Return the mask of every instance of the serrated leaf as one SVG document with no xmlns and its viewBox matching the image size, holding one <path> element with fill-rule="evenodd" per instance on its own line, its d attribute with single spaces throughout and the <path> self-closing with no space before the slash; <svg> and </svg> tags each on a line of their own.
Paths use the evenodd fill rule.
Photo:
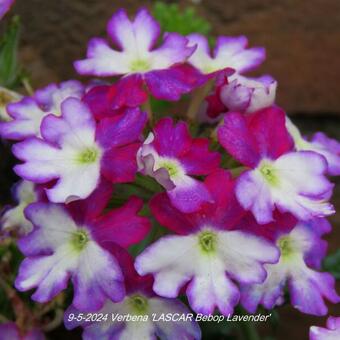
<svg viewBox="0 0 340 340">
<path fill-rule="evenodd" d="M 340 250 L 339 248 L 336 252 L 328 256 L 324 259 L 323 266 L 324 270 L 325 270 L 331 273 L 336 279 L 340 279 Z"/>
</svg>

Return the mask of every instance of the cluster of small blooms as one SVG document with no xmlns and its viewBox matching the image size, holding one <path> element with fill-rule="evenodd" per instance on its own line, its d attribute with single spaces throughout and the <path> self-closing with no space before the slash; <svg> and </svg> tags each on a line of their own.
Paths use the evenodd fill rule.
<svg viewBox="0 0 340 340">
<path fill-rule="evenodd" d="M 19 291 L 36 290 L 32 296 L 33 301 L 44 303 L 52 300 L 72 282 L 74 294 L 72 304 L 65 313 L 65 325 L 69 329 L 82 325 L 85 339 L 135 339 L 135 334 L 142 339 L 200 339 L 201 333 L 196 321 L 170 322 L 76 322 L 68 315 L 91 312 L 149 315 L 156 313 L 189 313 L 189 308 L 198 313 L 209 314 L 217 311 L 225 315 L 232 314 L 239 303 L 252 314 L 260 304 L 269 310 L 285 302 L 285 292 L 288 287 L 291 304 L 301 312 L 319 316 L 328 314 L 325 299 L 337 304 L 340 300 L 334 288 L 334 278 L 320 269 L 328 245 L 321 237 L 332 229 L 325 218 L 335 212 L 330 202 L 333 186 L 326 175 L 340 175 L 340 144 L 319 132 L 310 140 L 304 138 L 282 110 L 274 104 L 277 82 L 268 75 L 253 79 L 244 75 L 265 60 L 264 48 L 249 48 L 246 37 L 219 37 L 212 55 L 206 37 L 194 33 L 186 37 L 173 33 L 165 33 L 159 45 L 160 27 L 147 10 L 141 9 L 132 21 L 123 9 L 115 13 L 106 27 L 112 46 L 103 38 L 94 38 L 89 43 L 86 58 L 75 62 L 76 71 L 83 76 L 116 77 L 115 83 L 86 86 L 77 81 L 52 84 L 7 106 L 8 118 L 0 124 L 0 133 L 3 138 L 15 141 L 12 151 L 21 162 L 13 170 L 23 179 L 15 188 L 18 205 L 5 211 L 2 217 L 2 229 L 6 232 L 15 231 L 19 236 L 18 247 L 25 256 L 14 284 Z M 219 124 L 211 140 L 201 135 L 192 137 L 187 122 L 164 116 L 154 124 L 150 110 L 145 110 L 150 97 L 174 102 L 192 91 L 202 95 L 200 105 L 191 106 L 188 119 L 196 125 L 201 120 Z M 160 185 L 150 201 L 132 196 L 120 206 L 112 208 L 113 183 L 134 183 L 137 172 L 139 178 L 153 178 Z M 151 229 L 151 216 L 166 230 L 163 236 L 157 237 L 135 258 L 129 256 L 129 247 L 144 240 Z M 330 318 L 327 330 L 311 327 L 311 339 L 327 339 L 328 334 L 339 334 L 339 320 Z M 240 164 L 237 169 L 229 169 L 222 160 L 228 156 Z M 186 295 L 189 307 L 176 299 L 181 295 Z M 18 332 L 15 326 L 7 324 L 7 332 Z M 140 213 L 146 205 L 150 214 Z"/>
</svg>

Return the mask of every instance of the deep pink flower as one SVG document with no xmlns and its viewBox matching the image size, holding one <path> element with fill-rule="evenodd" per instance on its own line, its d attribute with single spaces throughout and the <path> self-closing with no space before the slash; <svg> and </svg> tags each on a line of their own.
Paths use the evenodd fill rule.
<svg viewBox="0 0 340 340">
<path fill-rule="evenodd" d="M 201 138 L 192 138 L 189 133 L 186 123 L 180 122 L 174 125 L 172 118 L 164 118 L 157 123 L 153 131 L 149 135 L 137 153 L 137 158 L 139 170 L 144 174 L 155 178 L 166 190 L 172 204 L 183 212 L 191 212 L 197 210 L 203 202 L 211 201 L 211 196 L 201 181 L 197 180 L 193 176 L 207 175 L 218 168 L 220 161 L 220 155 L 216 152 L 210 152 L 208 147 L 209 143 L 207 139 Z"/>
<path fill-rule="evenodd" d="M 324 175 L 327 170 L 327 160 L 318 153 L 307 151 L 294 152 L 292 142 L 285 125 L 285 114 L 280 108 L 270 107 L 246 116 L 240 113 L 230 113 L 225 116 L 224 125 L 218 129 L 218 138 L 223 147 L 238 161 L 250 169 L 243 172 L 238 179 L 236 189 L 236 195 L 243 208 L 252 212 L 259 223 L 268 223 L 273 220 L 273 213 L 276 207 L 282 212 L 290 212 L 303 221 L 318 217 L 323 217 L 334 213 L 334 207 L 328 202 L 333 186 Z"/>
</svg>

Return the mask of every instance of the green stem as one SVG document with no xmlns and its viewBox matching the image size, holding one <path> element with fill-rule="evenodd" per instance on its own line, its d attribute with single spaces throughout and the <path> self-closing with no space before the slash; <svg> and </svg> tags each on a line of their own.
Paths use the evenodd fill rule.
<svg viewBox="0 0 340 340">
<path fill-rule="evenodd" d="M 135 184 L 145 189 L 150 192 L 154 193 L 162 191 L 162 187 L 152 178 L 151 177 L 138 174 L 137 173 L 135 180 Z"/>
<path fill-rule="evenodd" d="M 34 93 L 34 91 L 28 79 L 29 78 L 23 78 L 21 81 L 25 89 L 29 96 L 32 96 Z"/>
<path fill-rule="evenodd" d="M 151 127 L 153 126 L 153 115 L 151 103 L 150 98 L 150 96 L 148 96 L 148 98 L 146 102 L 142 105 L 142 109 L 147 112 L 150 128 Z"/>
<path fill-rule="evenodd" d="M 200 87 L 195 91 L 193 95 L 186 115 L 189 121 L 195 121 L 197 117 L 197 114 L 201 104 L 206 96 L 207 96 L 212 88 L 214 83 L 214 79 L 210 79 L 212 80 L 207 81 L 204 85 Z"/>
</svg>

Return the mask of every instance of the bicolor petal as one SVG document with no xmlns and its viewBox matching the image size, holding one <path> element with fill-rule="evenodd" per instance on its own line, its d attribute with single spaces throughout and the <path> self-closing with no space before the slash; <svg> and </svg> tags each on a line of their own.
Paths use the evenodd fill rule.
<svg viewBox="0 0 340 340">
<path fill-rule="evenodd" d="M 3 138 L 15 140 L 21 140 L 25 138 L 35 136 L 40 137 L 41 133 L 40 129 L 43 118 L 47 116 L 50 113 L 56 116 L 61 116 L 61 103 L 69 97 L 80 98 L 84 92 L 84 88 L 80 82 L 71 80 L 58 84 L 60 85 L 51 84 L 44 88 L 37 90 L 32 97 L 25 97 L 20 101 L 8 105 L 7 110 L 11 120 L 0 124 L 0 133 Z"/>
<path fill-rule="evenodd" d="M 262 48 L 253 48 L 247 49 L 248 42 L 246 37 L 242 36 L 238 37 L 226 37 L 222 36 L 217 39 L 216 47 L 213 56 L 210 54 L 209 47 L 207 40 L 204 36 L 197 34 L 192 34 L 188 36 L 191 46 L 197 45 L 196 50 L 188 60 L 192 65 L 198 69 L 204 74 L 208 75 L 220 71 L 227 69 L 232 69 L 238 73 L 242 73 L 250 70 L 258 66 L 265 58 L 265 50 Z"/>
<path fill-rule="evenodd" d="M 208 174 L 217 169 L 220 159 L 218 153 L 210 152 L 208 148 L 208 141 L 204 139 L 192 139 L 185 123 L 180 122 L 174 126 L 172 119 L 164 118 L 157 123 L 154 129 L 155 135 L 151 132 L 137 153 L 137 161 L 139 170 L 144 174 L 155 178 L 166 190 L 173 205 L 185 212 L 192 212 L 198 209 L 202 203 L 211 201 L 211 197 L 208 191 L 201 182 L 200 182 L 189 175 L 203 175 Z M 201 162 L 203 158 L 206 162 Z"/>
<path fill-rule="evenodd" d="M 18 242 L 21 250 L 27 257 L 21 264 L 15 284 L 18 290 L 25 291 L 36 287 L 37 289 L 32 297 L 36 302 L 48 302 L 66 287 L 70 278 L 74 284 L 74 305 L 81 310 L 91 311 L 100 309 L 107 298 L 117 301 L 123 300 L 124 294 L 123 278 L 120 267 L 116 259 L 106 250 L 98 244 L 89 224 L 78 226 L 63 206 L 49 203 L 33 203 L 26 210 L 27 218 L 32 222 L 35 228 L 32 232 Z M 90 294 L 91 299 L 87 299 Z"/>
<path fill-rule="evenodd" d="M 277 249 L 268 242 L 246 233 L 235 231 L 221 231 L 207 227 L 196 233 L 185 236 L 167 236 L 160 239 L 155 243 L 147 248 L 142 254 L 137 257 L 135 264 L 138 273 L 142 275 L 153 273 L 155 280 L 153 288 L 158 295 L 169 297 L 176 297 L 183 286 L 189 282 L 186 291 L 191 306 L 197 313 L 212 314 L 216 306 L 222 314 L 226 315 L 232 312 L 239 299 L 239 291 L 233 280 L 240 282 L 261 282 L 267 277 L 261 264 L 265 262 L 276 262 L 278 255 Z"/>
<path fill-rule="evenodd" d="M 295 143 L 295 147 L 297 151 L 313 151 L 318 153 L 322 155 L 326 158 L 328 165 L 328 171 L 329 175 L 334 176 L 340 175 L 340 144 L 337 140 L 329 138 L 324 133 L 320 132 L 317 133 L 312 136 L 311 140 L 308 140 L 302 136 L 299 130 L 292 122 L 287 116 L 286 119 L 286 126 Z"/>
<path fill-rule="evenodd" d="M 284 289 L 287 285 L 290 293 L 292 305 L 302 312 L 314 315 L 323 315 L 327 314 L 327 307 L 324 301 L 326 299 L 334 303 L 338 303 L 340 299 L 334 288 L 335 281 L 330 274 L 318 272 L 308 267 L 306 258 L 312 249 L 322 242 L 315 231 L 311 227 L 311 225 L 300 223 L 289 234 L 283 234 L 278 238 L 277 243 L 281 253 L 279 262 L 275 264 L 266 264 L 265 267 L 268 273 L 267 279 L 262 284 L 248 285 L 243 285 L 241 302 L 246 309 L 250 312 L 255 312 L 259 304 L 262 304 L 265 308 L 270 309 L 284 302 Z"/>
</svg>

